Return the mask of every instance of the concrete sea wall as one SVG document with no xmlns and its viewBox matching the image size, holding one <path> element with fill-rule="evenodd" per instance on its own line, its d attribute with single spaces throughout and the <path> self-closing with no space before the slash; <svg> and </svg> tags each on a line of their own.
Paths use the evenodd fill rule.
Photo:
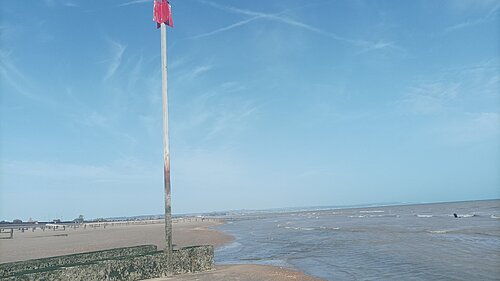
<svg viewBox="0 0 500 281">
<path fill-rule="evenodd" d="M 184 273 L 205 271 L 213 268 L 214 247 L 209 245 L 180 248 L 173 251 L 173 264 L 172 273 L 168 272 L 165 253 L 157 250 L 156 246 L 151 245 L 123 248 L 71 255 L 4 264 L 0 264 L 0 280 L 7 280 L 113 280 L 137 280 L 167 276 Z"/>
</svg>

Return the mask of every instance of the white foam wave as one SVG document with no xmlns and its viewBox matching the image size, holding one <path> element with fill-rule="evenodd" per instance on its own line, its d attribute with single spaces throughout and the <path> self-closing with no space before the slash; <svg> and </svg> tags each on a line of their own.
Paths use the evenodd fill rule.
<svg viewBox="0 0 500 281">
<path fill-rule="evenodd" d="M 229 250 L 243 246 L 242 245 L 242 244 L 238 242 L 235 241 L 231 243 L 220 247 L 216 250 L 221 251 Z"/>
<path fill-rule="evenodd" d="M 362 210 L 358 212 L 362 213 L 383 213 L 386 211 L 380 210 Z"/>
<path fill-rule="evenodd" d="M 427 232 L 430 232 L 428 233 L 439 234 L 445 234 L 451 232 L 451 230 L 431 230 Z"/>
<path fill-rule="evenodd" d="M 469 218 L 478 216 L 479 215 L 473 214 L 457 214 L 457 218 Z M 453 217 L 455 216 L 453 215 L 447 215 Z"/>
<path fill-rule="evenodd" d="M 425 214 L 417 214 L 417 217 L 422 218 L 429 218 L 433 217 L 433 215 Z"/>
<path fill-rule="evenodd" d="M 474 217 L 477 215 L 473 214 L 467 214 L 463 215 L 457 215 L 462 218 L 467 218 Z"/>
<path fill-rule="evenodd" d="M 314 230 L 314 228 L 302 227 L 293 227 L 287 226 L 283 228 L 287 229 L 300 230 L 307 231 Z"/>
<path fill-rule="evenodd" d="M 399 215 L 393 214 L 374 214 L 368 215 L 368 214 L 366 215 L 351 215 L 347 217 L 352 218 L 367 218 L 384 217 L 400 217 Z"/>
<path fill-rule="evenodd" d="M 338 230 L 341 228 L 339 227 L 325 227 L 323 226 L 319 228 L 322 230 Z"/>
<path fill-rule="evenodd" d="M 285 226 L 281 224 L 277 224 L 277 227 L 280 228 L 284 227 L 284 228 L 288 228 L 290 227 L 286 227 Z M 292 223 L 290 222 L 285 222 L 285 225 L 289 225 Z"/>
<path fill-rule="evenodd" d="M 310 230 L 314 230 L 314 228 L 309 228 L 305 227 L 301 228 L 300 227 L 297 229 L 301 230 L 310 231 Z"/>
<path fill-rule="evenodd" d="M 500 219 L 500 215 L 496 215 L 494 214 L 490 216 L 492 217 L 490 218 L 496 219 Z"/>
</svg>

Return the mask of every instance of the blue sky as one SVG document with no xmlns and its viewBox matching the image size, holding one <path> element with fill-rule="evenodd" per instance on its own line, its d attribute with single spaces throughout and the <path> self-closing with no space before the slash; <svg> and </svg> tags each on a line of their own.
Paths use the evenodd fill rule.
<svg viewBox="0 0 500 281">
<path fill-rule="evenodd" d="M 254 1 L 202 0 L 171 0 L 175 28 L 168 30 L 169 79 L 173 213 L 297 206 L 336 205 L 388 202 L 428 202 L 500 198 L 500 1 L 330 1 L 258 0 Z M 152 21 L 152 1 L 77 1 L 63 0 L 29 1 L 2 0 L 0 7 L 0 90 L 0 219 L 57 218 L 72 219 L 83 213 L 87 218 L 163 213 L 160 34 Z"/>
</svg>

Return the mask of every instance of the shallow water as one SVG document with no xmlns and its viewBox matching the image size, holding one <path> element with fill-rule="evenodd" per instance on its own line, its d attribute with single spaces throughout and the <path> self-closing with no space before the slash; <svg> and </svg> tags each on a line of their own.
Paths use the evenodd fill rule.
<svg viewBox="0 0 500 281">
<path fill-rule="evenodd" d="M 231 216 L 228 223 L 218 228 L 235 236 L 235 242 L 216 251 L 216 263 L 238 263 L 269 264 L 296 268 L 312 275 L 330 280 L 500 280 L 500 200 L 481 201 L 344 209 L 330 209 L 311 211 L 256 213 L 244 213 Z M 460 218 L 454 218 L 453 213 L 457 214 Z"/>
</svg>

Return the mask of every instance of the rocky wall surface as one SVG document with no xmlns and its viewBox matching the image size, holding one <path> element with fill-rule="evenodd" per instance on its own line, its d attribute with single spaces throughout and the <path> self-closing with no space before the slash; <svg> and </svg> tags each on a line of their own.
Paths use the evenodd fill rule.
<svg viewBox="0 0 500 281">
<path fill-rule="evenodd" d="M 48 267 L 6 275 L 2 275 L 1 280 L 24 280 L 28 281 L 51 280 L 89 280 L 93 281 L 102 280 L 138 280 L 169 276 L 173 274 L 180 274 L 184 273 L 205 271 L 213 268 L 214 247 L 207 245 L 182 248 L 173 251 L 173 270 L 170 274 L 167 267 L 165 253 L 162 251 L 151 252 L 137 255 L 117 257 L 104 260 L 90 261 L 80 264 Z"/>
<path fill-rule="evenodd" d="M 194 272 L 198 272 L 210 270 L 213 268 L 214 260 L 214 250 L 213 246 L 209 245 L 203 246 L 197 246 L 181 248 L 181 249 L 173 251 L 173 274 L 180 274 Z"/>
<path fill-rule="evenodd" d="M 46 258 L 29 260 L 25 261 L 0 264 L 0 278 L 14 274 L 47 268 L 52 268 L 62 266 L 82 264 L 89 262 L 129 256 L 139 255 L 158 251 L 156 245 L 142 245 L 140 246 L 128 247 L 105 250 L 60 256 Z"/>
</svg>

